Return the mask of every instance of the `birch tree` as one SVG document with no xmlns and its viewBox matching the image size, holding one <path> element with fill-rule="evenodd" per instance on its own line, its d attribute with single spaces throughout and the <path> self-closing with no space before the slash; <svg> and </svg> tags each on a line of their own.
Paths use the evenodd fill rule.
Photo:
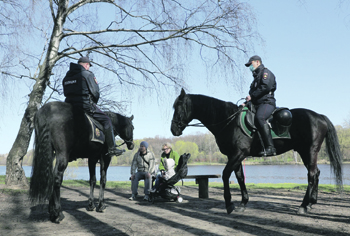
<svg viewBox="0 0 350 236">
<path fill-rule="evenodd" d="M 135 91 L 140 90 L 161 95 L 165 91 L 177 91 L 182 87 L 186 87 L 185 73 L 194 58 L 211 70 L 222 74 L 224 78 L 235 78 L 234 86 L 239 86 L 242 77 L 236 64 L 247 57 L 246 53 L 252 49 L 253 40 L 261 40 L 255 29 L 255 21 L 249 4 L 235 0 L 204 0 L 198 1 L 176 0 L 118 0 L 35 0 L 31 1 L 25 0 L 16 1 L 2 0 L 0 4 L 3 13 L 0 20 L 2 49 L 0 69 L 2 81 L 29 81 L 31 88 L 28 95 L 28 100 L 16 139 L 7 158 L 6 185 L 28 185 L 22 166 L 22 160 L 28 148 L 33 129 L 33 119 L 36 112 L 45 102 L 50 101 L 62 92 L 61 81 L 70 62 L 76 62 L 80 56 L 89 56 L 93 61 L 94 71 L 99 71 L 105 76 L 98 80 L 103 82 L 107 77 L 111 79 L 110 83 L 114 83 L 124 90 Z M 193 78 L 201 82 L 207 78 Z"/>
</svg>

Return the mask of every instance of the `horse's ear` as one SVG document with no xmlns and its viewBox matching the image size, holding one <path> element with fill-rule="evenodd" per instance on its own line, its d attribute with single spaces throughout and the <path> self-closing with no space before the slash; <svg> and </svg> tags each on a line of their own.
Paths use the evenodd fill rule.
<svg viewBox="0 0 350 236">
<path fill-rule="evenodd" d="M 133 120 L 134 118 L 133 114 L 130 118 L 130 120 Z"/>
<path fill-rule="evenodd" d="M 181 100 L 186 94 L 186 93 L 182 87 L 181 93 L 179 97 Z"/>
</svg>

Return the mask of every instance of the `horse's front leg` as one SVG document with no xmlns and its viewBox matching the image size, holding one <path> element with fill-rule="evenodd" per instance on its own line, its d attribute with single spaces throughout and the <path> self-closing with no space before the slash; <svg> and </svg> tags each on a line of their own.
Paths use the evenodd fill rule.
<svg viewBox="0 0 350 236">
<path fill-rule="evenodd" d="M 61 210 L 60 197 L 60 188 L 62 184 L 64 171 L 66 170 L 68 163 L 66 156 L 58 154 L 56 156 L 56 163 L 54 171 L 54 181 L 53 192 L 49 201 L 49 216 L 51 221 L 55 223 L 60 223 L 65 217 Z"/>
<path fill-rule="evenodd" d="M 242 164 L 240 163 L 237 169 L 236 171 L 235 169 L 235 174 L 239 185 L 241 190 L 242 200 L 240 204 L 235 210 L 235 211 L 239 212 L 243 212 L 245 211 L 245 207 L 249 200 L 249 198 L 245 183 L 244 174 L 242 167 Z"/>
<path fill-rule="evenodd" d="M 233 202 L 231 202 L 231 196 L 229 183 L 229 179 L 233 171 L 233 167 L 234 161 L 232 156 L 227 158 L 229 158 L 229 160 L 224 169 L 223 172 L 222 178 L 224 186 L 224 194 L 225 204 L 227 212 L 227 214 L 230 214 L 235 208 Z"/>
<path fill-rule="evenodd" d="M 96 210 L 98 212 L 102 212 L 106 209 L 106 205 L 104 202 L 104 193 L 107 179 L 106 177 L 107 173 L 107 169 L 110 163 L 111 159 L 112 158 L 106 155 L 102 155 L 101 159 L 100 160 L 100 173 L 101 177 L 100 182 L 99 201 L 98 206 Z"/>
<path fill-rule="evenodd" d="M 93 158 L 89 158 L 88 161 L 89 170 L 90 178 L 90 196 L 89 196 L 87 209 L 88 211 L 92 211 L 96 209 L 94 202 L 94 189 L 96 185 L 96 167 L 97 159 Z"/>
</svg>

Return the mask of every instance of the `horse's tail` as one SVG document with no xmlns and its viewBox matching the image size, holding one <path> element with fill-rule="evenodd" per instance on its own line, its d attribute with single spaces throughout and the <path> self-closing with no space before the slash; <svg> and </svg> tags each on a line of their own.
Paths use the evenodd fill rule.
<svg viewBox="0 0 350 236">
<path fill-rule="evenodd" d="M 340 190 L 342 190 L 342 183 L 343 185 L 342 178 L 342 156 L 339 143 L 338 138 L 335 127 L 334 126 L 330 120 L 325 116 L 323 116 L 323 117 L 327 123 L 328 129 L 328 131 L 326 135 L 326 150 L 329 157 L 333 173 L 335 174 L 336 179 L 336 183 Z"/>
<path fill-rule="evenodd" d="M 35 137 L 34 146 L 34 154 L 32 166 L 32 170 L 29 193 L 29 197 L 32 204 L 43 204 L 45 200 L 49 199 L 53 191 L 54 176 L 53 175 L 53 160 L 54 156 L 50 136 L 49 123 L 46 121 L 47 117 L 42 107 L 36 114 L 34 118 Z"/>
</svg>

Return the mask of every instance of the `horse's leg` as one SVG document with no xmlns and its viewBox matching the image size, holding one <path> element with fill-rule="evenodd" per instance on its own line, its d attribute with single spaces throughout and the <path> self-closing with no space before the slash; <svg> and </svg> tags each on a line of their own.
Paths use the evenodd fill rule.
<svg viewBox="0 0 350 236">
<path fill-rule="evenodd" d="M 240 163 L 237 169 L 236 171 L 235 169 L 235 174 L 241 190 L 242 200 L 240 204 L 235 210 L 235 211 L 239 212 L 243 212 L 245 211 L 245 207 L 249 200 L 249 198 L 245 183 L 243 168 L 242 167 L 242 163 Z"/>
<path fill-rule="evenodd" d="M 317 166 L 317 158 L 318 150 L 314 151 L 312 151 L 311 155 L 304 154 L 304 155 L 300 154 L 301 155 L 305 165 L 307 167 L 308 171 L 308 186 L 302 203 L 298 210 L 297 214 L 304 214 L 311 210 L 312 206 L 312 205 L 317 203 L 318 191 L 318 187 L 320 171 Z M 304 159 L 305 155 L 308 157 Z M 309 162 L 305 161 L 307 160 L 311 160 Z"/>
<path fill-rule="evenodd" d="M 91 157 L 91 158 L 88 159 L 89 172 L 90 176 L 90 196 L 89 196 L 87 209 L 88 211 L 92 211 L 96 209 L 94 202 L 94 189 L 96 185 L 96 167 L 97 159 Z"/>
<path fill-rule="evenodd" d="M 231 196 L 229 183 L 229 179 L 234 169 L 234 165 L 236 160 L 232 156 L 228 156 L 228 162 L 224 168 L 222 178 L 224 186 L 224 194 L 225 204 L 227 212 L 227 214 L 230 214 L 235 208 L 233 202 L 231 202 Z"/>
<path fill-rule="evenodd" d="M 62 153 L 56 153 L 56 163 L 54 171 L 54 181 L 53 192 L 49 201 L 49 208 L 50 220 L 55 223 L 60 223 L 64 218 L 64 216 L 61 210 L 60 197 L 60 188 L 63 180 L 63 176 L 64 172 L 66 169 L 68 164 L 67 155 L 63 155 Z"/>
<path fill-rule="evenodd" d="M 100 159 L 100 174 L 101 176 L 100 183 L 99 202 L 96 211 L 99 212 L 103 212 L 106 208 L 106 206 L 104 202 L 104 194 L 107 177 L 106 179 L 107 170 L 109 166 L 111 159 L 112 158 L 107 155 L 102 155 Z"/>
</svg>

